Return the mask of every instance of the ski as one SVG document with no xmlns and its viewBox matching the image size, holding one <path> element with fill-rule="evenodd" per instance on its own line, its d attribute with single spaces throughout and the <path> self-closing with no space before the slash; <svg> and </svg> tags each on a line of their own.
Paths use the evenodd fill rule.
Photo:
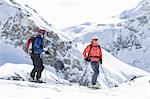
<svg viewBox="0 0 150 99">
<path fill-rule="evenodd" d="M 45 83 L 47 82 L 41 81 L 30 81 L 28 82 L 40 83 Z"/>
<path fill-rule="evenodd" d="M 102 87 L 100 86 L 95 85 L 86 86 L 89 88 L 92 89 L 102 89 Z"/>
<path fill-rule="evenodd" d="M 30 82 L 39 83 L 47 83 L 41 80 L 38 80 L 38 81 L 32 78 L 28 78 L 29 83 Z"/>
</svg>

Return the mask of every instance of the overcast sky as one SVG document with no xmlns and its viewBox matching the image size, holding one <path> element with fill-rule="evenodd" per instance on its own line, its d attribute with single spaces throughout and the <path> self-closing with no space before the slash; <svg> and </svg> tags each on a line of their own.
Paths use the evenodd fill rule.
<svg viewBox="0 0 150 99">
<path fill-rule="evenodd" d="M 136 7 L 136 5 L 142 0 L 17 0 L 15 1 L 20 1 L 25 4 L 27 4 L 31 7 L 37 10 L 40 15 L 44 17 L 47 21 L 56 27 L 61 28 L 61 29 L 64 28 L 80 24 L 84 22 L 90 22 L 105 23 L 105 21 L 112 16 L 115 16 L 122 12 L 122 11 L 130 9 Z"/>
</svg>

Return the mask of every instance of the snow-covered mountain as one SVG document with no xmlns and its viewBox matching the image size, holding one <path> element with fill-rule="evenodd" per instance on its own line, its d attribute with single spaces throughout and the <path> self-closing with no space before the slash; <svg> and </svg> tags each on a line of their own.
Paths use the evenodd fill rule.
<svg viewBox="0 0 150 99">
<path fill-rule="evenodd" d="M 84 98 L 90 99 L 93 97 L 96 99 L 102 98 L 107 99 L 149 99 L 150 97 L 149 93 L 150 91 L 150 78 L 149 74 L 141 70 L 131 67 L 126 64 L 123 63 L 115 58 L 107 52 L 103 51 L 104 59 L 105 59 L 104 64 L 107 75 L 109 81 L 112 81 L 116 83 L 116 84 L 122 81 L 127 81 L 122 84 L 118 84 L 120 86 L 108 89 L 103 85 L 105 81 L 105 79 L 103 79 L 103 74 L 100 75 L 101 80 L 103 86 L 102 90 L 92 90 L 86 87 L 77 85 L 70 84 L 69 82 L 61 78 L 61 76 L 58 78 L 54 68 L 49 66 L 46 66 L 46 68 L 43 72 L 42 76 L 42 80 L 46 81 L 48 83 L 40 84 L 26 81 L 29 75 L 29 73 L 33 67 L 32 65 L 26 64 L 19 64 L 7 63 L 6 60 L 8 61 L 12 59 L 17 62 L 19 57 L 23 58 L 18 61 L 22 60 L 24 63 L 27 59 L 30 60 L 29 58 L 27 58 L 26 54 L 22 52 L 21 48 L 13 48 L 13 46 L 8 46 L 11 44 L 6 44 L 2 41 L 1 40 L 0 45 L 5 44 L 3 47 L 9 49 L 6 51 L 18 52 L 18 55 L 13 59 L 15 57 L 5 58 L 5 61 L 3 60 L 4 65 L 0 67 L 0 98 L 5 99 L 28 99 L 32 98 L 43 99 L 52 99 L 50 98 L 57 99 L 71 99 L 69 98 L 76 99 L 86 99 Z M 3 57 L 7 57 L 10 55 L 2 54 L 6 56 Z M 47 69 L 51 69 L 48 72 Z M 126 80 L 129 79 L 130 77 L 130 80 Z"/>
<path fill-rule="evenodd" d="M 32 64 L 32 61 L 31 61 L 29 56 L 20 48 L 16 47 L 18 48 L 16 48 L 12 45 L 4 43 L 5 42 L 0 41 L 0 47 L 1 45 L 0 52 L 0 66 L 4 65 L 6 63 L 23 64 Z"/>
<path fill-rule="evenodd" d="M 47 33 L 47 36 L 44 42 L 44 47 L 47 47 L 51 53 L 49 56 L 44 58 L 43 60 L 45 64 L 53 66 L 56 68 L 58 67 L 55 64 L 56 62 L 63 61 L 64 65 L 65 63 L 65 68 L 72 69 L 72 67 L 78 64 L 78 66 L 80 66 L 79 61 L 78 59 L 72 57 L 70 60 L 68 56 L 71 56 L 68 50 L 72 47 L 72 46 L 71 42 L 69 42 L 67 37 L 60 31 L 59 30 L 54 28 L 51 24 L 47 23 L 36 11 L 27 5 L 21 5 L 16 2 L 13 0 L 1 0 L 0 3 L 0 8 L 1 10 L 0 15 L 3 16 L 0 20 L 0 39 L 6 43 L 13 45 L 16 47 L 21 47 L 25 52 L 26 50 L 26 45 L 27 39 L 29 39 L 32 35 L 36 35 L 36 30 L 37 32 L 38 28 L 46 29 Z M 12 55 L 9 52 L 7 55 L 11 55 L 9 57 Z M 71 75 L 71 73 L 67 74 L 67 76 Z M 5 50 L 1 50 L 2 53 Z M 11 62 L 10 60 L 7 62 Z M 14 63 L 18 63 L 20 62 L 16 62 Z M 68 77 L 65 78 L 68 79 Z"/>
<path fill-rule="evenodd" d="M 11 44 L 5 44 L 3 40 L 2 42 L 1 40 L 0 45 L 3 45 L 1 49 L 1 51 L 5 51 L 3 50 L 8 48 L 7 53 L 2 53 L 0 54 L 4 56 L 1 59 L 0 57 L 2 65 L 1 64 L 0 71 L 0 79 L 13 80 L 15 80 L 28 81 L 29 75 L 33 67 L 31 63 L 31 59 L 28 57 L 26 53 L 21 50 L 21 48 L 12 48 L 14 47 L 9 45 Z M 129 66 L 126 64 L 118 60 L 110 54 L 104 50 L 103 51 L 103 60 L 104 58 L 103 65 L 103 69 L 101 68 L 100 69 L 100 75 L 98 79 L 98 80 L 104 88 L 108 87 L 110 85 L 110 87 L 118 86 L 122 83 L 136 78 L 148 75 L 150 75 L 150 74 L 139 69 Z M 81 62 L 81 67 L 80 67 L 77 65 L 73 67 L 72 68 L 70 64 L 70 68 L 69 69 L 65 69 L 65 71 L 59 72 L 57 73 L 55 69 L 51 66 L 49 65 L 45 65 L 45 71 L 43 71 L 42 80 L 48 79 L 46 80 L 48 83 L 55 82 L 56 84 L 58 74 L 59 74 L 59 78 L 69 80 L 67 81 L 79 83 L 83 85 L 87 85 L 90 81 L 91 79 L 92 71 L 91 66 L 86 63 L 84 63 L 82 59 L 81 52 L 83 49 L 82 47 L 86 47 L 84 46 L 86 45 L 78 44 L 76 48 L 76 49 L 74 49 L 70 50 L 70 53 L 74 53 L 74 57 L 76 57 L 80 58 Z M 17 53 L 17 55 L 13 54 L 15 55 L 11 56 L 8 54 L 9 52 L 14 53 L 18 52 Z M 106 76 L 109 82 L 109 85 L 108 84 L 105 78 L 105 76 Z M 79 67 L 82 70 L 78 70 Z M 77 49 L 78 49 L 79 52 L 77 52 Z M 29 61 L 28 62 L 28 63 L 25 62 Z M 103 70 L 104 69 L 104 73 Z M 86 74 L 85 72 L 86 70 Z M 84 78 L 83 76 L 84 74 Z"/>
<path fill-rule="evenodd" d="M 51 24 L 47 23 L 35 10 L 30 7 L 26 5 L 21 5 L 13 0 L 0 0 L 0 15 L 3 17 L 0 17 L 0 73 L 0 98 L 5 99 L 13 98 L 16 99 L 29 99 L 33 98 L 42 99 L 71 99 L 83 99 L 88 98 L 90 99 L 94 97 L 96 99 L 102 98 L 109 99 L 119 99 L 123 97 L 127 99 L 142 99 L 140 98 L 148 99 L 150 98 L 149 94 L 150 90 L 150 74 L 144 71 L 134 67 L 127 65 L 129 64 L 124 63 L 117 59 L 108 52 L 104 49 L 102 49 L 103 55 L 103 62 L 102 69 L 100 66 L 100 74 L 98 80 L 102 86 L 102 90 L 92 90 L 82 86 L 79 86 L 78 83 L 82 85 L 86 85 L 90 82 L 92 73 L 91 66 L 87 63 L 85 63 L 82 57 L 82 53 L 87 44 L 83 44 L 81 41 L 85 42 L 86 38 L 88 42 L 90 36 L 94 34 L 92 31 L 98 31 L 94 33 L 99 34 L 99 31 L 104 30 L 100 33 L 106 38 L 103 38 L 102 43 L 103 47 L 106 43 L 107 45 L 107 33 L 104 34 L 103 31 L 108 31 L 110 37 L 113 37 L 117 39 L 118 35 L 114 36 L 111 31 L 114 30 L 117 31 L 118 26 L 112 24 L 108 24 L 110 25 L 90 23 L 88 22 L 80 25 L 79 28 L 73 27 L 74 31 L 71 35 L 54 28 Z M 45 84 L 40 84 L 29 82 L 28 81 L 29 74 L 33 67 L 32 62 L 29 56 L 25 52 L 25 46 L 26 40 L 39 28 L 43 28 L 48 31 L 47 36 L 44 42 L 45 47 L 49 48 L 52 54 L 52 55 L 43 59 L 45 68 L 42 74 L 41 79 L 47 83 Z M 56 72 L 56 69 L 60 69 L 54 64 L 59 60 L 63 62 L 64 66 L 63 70 L 59 70 L 59 72 Z M 92 32 L 87 35 L 87 31 Z M 112 88 L 107 89 L 109 85 Z M 122 30 L 122 26 L 118 28 Z M 106 29 L 107 28 L 111 28 L 113 30 Z M 75 34 L 75 37 L 71 36 Z M 71 29 L 70 27 L 66 30 Z M 108 42 L 112 40 L 111 38 Z M 106 80 L 107 77 L 108 83 Z"/>
<path fill-rule="evenodd" d="M 100 39 L 100 43 L 103 48 L 111 53 L 116 57 L 121 60 L 129 64 L 150 72 L 150 60 L 149 62 L 150 55 L 149 57 L 150 51 L 149 43 L 150 41 L 150 37 L 149 33 L 150 29 L 150 20 L 149 22 L 150 16 L 150 0 L 142 0 L 135 8 L 130 10 L 126 11 L 123 12 L 119 15 L 120 19 L 116 19 L 118 18 L 116 17 L 111 18 L 111 20 L 120 20 L 120 22 L 117 21 L 117 23 L 115 22 L 111 24 L 95 23 L 87 22 L 83 24 L 81 24 L 77 26 L 71 27 L 64 30 L 68 34 L 73 34 L 72 39 L 79 42 L 90 42 L 91 37 L 96 34 L 97 35 L 98 35 Z"/>
</svg>

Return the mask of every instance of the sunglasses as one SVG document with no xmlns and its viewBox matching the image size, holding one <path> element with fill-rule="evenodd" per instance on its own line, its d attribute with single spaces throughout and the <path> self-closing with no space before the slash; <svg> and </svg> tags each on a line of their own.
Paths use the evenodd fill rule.
<svg viewBox="0 0 150 99">
<path fill-rule="evenodd" d="M 94 41 L 98 41 L 98 39 L 91 39 Z"/>
</svg>

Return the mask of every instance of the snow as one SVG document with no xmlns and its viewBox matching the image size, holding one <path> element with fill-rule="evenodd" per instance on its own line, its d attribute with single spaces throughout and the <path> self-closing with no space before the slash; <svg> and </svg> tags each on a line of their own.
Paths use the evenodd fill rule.
<svg viewBox="0 0 150 99">
<path fill-rule="evenodd" d="M 108 86 L 106 81 L 104 77 L 106 74 L 107 80 L 108 78 L 109 83 L 112 83 L 113 86 L 116 86 L 114 85 L 113 84 L 120 85 L 120 83 L 125 82 L 123 81 L 127 81 L 131 79 L 135 76 L 139 77 L 147 75 L 148 75 L 150 74 L 146 72 L 134 67 L 122 62 L 122 61 L 119 60 L 109 53 L 103 49 L 102 50 L 103 60 L 103 64 L 102 66 L 104 70 L 105 74 L 104 76 L 104 74 L 101 68 L 98 69 L 100 69 L 100 73 L 98 79 L 98 80 L 101 84 L 101 85 L 105 87 Z M 77 47 L 81 53 L 82 51 L 83 53 L 83 49 L 88 45 L 86 44 L 81 44 L 80 42 L 77 46 Z M 83 68 L 85 68 L 85 66 L 83 63 Z M 88 68 L 91 69 L 90 65 Z M 79 56 L 77 57 L 81 57 L 83 56 Z"/>
<path fill-rule="evenodd" d="M 16 10 L 12 8 L 14 7 L 10 6 L 3 1 L 0 2 L 0 6 L 1 12 L 0 10 L 0 15 L 2 15 L 0 18 L 0 32 L 2 27 L 1 26 L 6 22 L 9 17 L 15 15 Z M 10 14 L 11 11 L 11 16 Z M 6 14 L 6 12 L 7 12 L 7 13 Z M 1 21 L 2 20 L 4 21 Z"/>
<path fill-rule="evenodd" d="M 20 48 L 19 47 L 15 48 L 13 45 L 5 43 L 3 43 L 8 41 L 4 41 L 0 40 L 0 47 L 1 45 L 0 52 L 0 66 L 6 63 L 10 63 L 21 64 L 21 63 L 28 64 L 32 64 L 32 62 L 29 56 Z"/>
<path fill-rule="evenodd" d="M 43 72 L 41 80 L 48 82 L 45 84 L 39 84 L 26 81 L 29 76 L 30 71 L 32 70 L 33 66 L 29 64 L 22 64 L 6 63 L 0 67 L 0 98 L 7 99 L 29 99 L 33 98 L 40 99 L 83 99 L 90 99 L 94 97 L 96 99 L 100 99 L 98 98 L 105 99 L 142 99 L 140 98 L 148 99 L 150 98 L 149 94 L 148 94 L 150 90 L 150 84 L 149 82 L 150 78 L 149 74 L 143 71 L 130 66 L 120 61 L 115 58 L 110 54 L 104 50 L 103 49 L 103 53 L 104 63 L 103 68 L 110 73 L 108 77 L 110 81 L 115 81 L 120 85 L 118 86 L 120 87 L 115 87 L 109 89 L 105 87 L 106 82 L 104 81 L 100 81 L 104 83 L 101 83 L 104 89 L 100 90 L 92 90 L 86 87 L 77 85 L 78 84 L 71 84 L 65 80 L 62 79 L 57 77 L 56 74 L 55 69 L 49 66 L 45 66 L 50 70 L 48 71 L 45 69 Z M 8 46 L 8 44 L 6 44 L 2 46 L 4 47 L 2 48 L 9 48 L 13 53 L 17 51 L 21 50 L 17 48 L 11 49 L 12 48 L 14 48 L 12 46 Z M 134 75 L 138 77 L 139 78 L 129 81 L 127 80 Z M 98 79 L 103 78 L 103 75 L 101 74 Z M 123 81 L 128 81 L 121 84 L 119 84 Z M 14 79 L 16 79 L 17 76 L 19 79 L 19 81 Z M 23 57 L 23 54 L 20 54 L 20 57 Z M 84 47 L 87 45 L 81 45 Z M 80 51 L 82 51 L 82 48 L 81 50 L 79 46 Z M 9 61 L 9 57 L 8 59 L 4 58 Z M 119 76 L 114 76 L 117 75 Z M 58 81 L 59 78 L 59 83 Z"/>
<path fill-rule="evenodd" d="M 6 41 L 1 40 L 0 43 L 1 48 L 0 51 L 0 79 L 9 79 L 13 80 L 14 79 L 28 81 L 29 75 L 33 67 L 32 62 L 29 56 L 30 55 L 28 55 L 20 48 L 19 47 L 15 48 L 11 45 L 6 43 Z M 56 72 L 54 68 L 49 65 L 45 65 L 45 69 L 46 68 L 43 72 L 43 74 L 41 78 L 43 81 L 47 81 L 49 84 L 49 82 L 52 83 L 57 83 L 58 78 Z M 64 80 L 60 78 L 58 79 L 60 79 L 60 83 L 67 83 L 69 82 Z M 7 50 L 7 51 L 4 50 L 8 49 Z M 52 72 L 49 72 L 50 70 Z M 44 77 L 46 76 L 47 78 Z M 47 71 L 48 69 L 49 71 Z"/>
<path fill-rule="evenodd" d="M 103 24 L 97 23 L 89 23 L 88 25 L 80 24 L 76 26 L 68 28 L 65 30 L 64 31 L 68 33 L 66 34 L 73 34 L 73 36 L 71 36 L 72 39 L 77 42 L 81 42 L 85 43 L 90 42 L 92 36 L 94 35 L 98 35 L 100 39 L 100 43 L 101 47 L 113 54 L 114 56 L 118 58 L 122 61 L 131 65 L 137 67 L 146 71 L 150 72 L 149 60 L 150 56 L 149 57 L 150 50 L 149 45 L 150 40 L 149 29 L 150 25 L 149 16 L 150 7 L 148 2 L 150 1 L 148 0 L 142 0 L 138 5 L 131 9 L 123 12 L 124 13 L 121 13 L 119 17 L 121 18 L 120 22 L 116 24 L 116 23 L 109 22 L 112 24 L 106 24 L 108 23 Z"/>
<path fill-rule="evenodd" d="M 0 51 L 0 98 L 5 99 L 29 99 L 33 98 L 40 99 L 92 99 L 90 98 L 99 99 L 150 99 L 150 74 L 144 71 L 137 68 L 131 66 L 119 60 L 103 49 L 102 48 L 103 56 L 103 64 L 102 66 L 105 72 L 105 74 L 100 67 L 100 74 L 98 80 L 102 86 L 102 90 L 93 90 L 88 88 L 84 86 L 80 86 L 77 84 L 71 83 L 63 79 L 60 75 L 56 73 L 56 70 L 52 66 L 48 65 L 43 65 L 46 67 L 42 73 L 41 81 L 42 80 L 47 82 L 40 84 L 36 83 L 28 82 L 29 75 L 33 67 L 32 62 L 29 56 L 19 47 L 15 48 L 6 41 L 1 40 L 0 43 L 1 48 Z M 68 52 L 72 55 L 65 56 L 66 58 L 70 57 L 72 60 L 72 57 L 79 59 L 83 67 L 84 71 L 86 67 L 83 61 L 82 53 L 87 44 L 83 44 L 79 42 Z M 41 17 L 35 12 L 31 8 L 23 6 L 32 14 L 31 20 L 36 21 L 38 26 L 43 27 L 50 29 L 49 25 L 42 21 Z M 97 34 L 100 30 L 96 28 L 96 23 L 94 26 L 87 29 L 82 29 L 86 26 L 92 25 L 88 22 L 80 25 L 81 29 L 79 26 L 75 32 L 83 31 L 83 34 L 76 35 L 76 37 L 81 37 L 87 31 L 91 32 L 95 29 Z M 72 37 L 58 30 L 57 30 L 62 39 L 67 41 L 68 39 L 72 40 L 74 35 Z M 92 66 L 88 65 L 88 77 L 91 77 L 90 72 Z M 109 89 L 106 81 L 105 76 L 109 81 L 108 83 L 112 86 Z M 80 72 L 76 68 L 71 72 L 78 73 Z M 106 28 L 108 26 L 104 26 L 100 29 Z M 81 40 L 87 40 L 89 39 L 83 38 Z M 6 14 L 6 20 L 9 15 Z M 90 38 L 91 34 L 86 37 Z M 109 34 L 110 38 L 113 34 Z M 107 33 L 102 35 L 108 35 Z M 75 76 L 73 74 L 72 78 Z M 116 85 L 119 87 L 114 87 Z"/>
<path fill-rule="evenodd" d="M 85 87 L 79 86 L 74 85 L 74 86 L 63 85 L 51 84 L 40 84 L 32 83 L 24 81 L 16 81 L 0 80 L 0 97 L 4 99 L 29 99 L 33 98 L 40 99 L 86 99 L 84 98 L 89 99 L 93 98 L 96 99 L 132 99 L 149 99 L 150 97 L 149 93 L 150 91 L 150 82 L 149 84 L 150 77 L 142 77 L 133 81 L 126 83 L 122 85 L 117 88 L 108 89 L 104 90 L 92 90 Z"/>
<path fill-rule="evenodd" d="M 33 66 L 31 65 L 23 64 L 19 64 L 7 63 L 3 65 L 0 67 L 0 79 L 11 80 L 17 80 L 24 81 L 28 81 L 29 76 L 30 78 L 30 73 L 33 68 Z M 45 66 L 46 69 L 42 72 L 42 75 L 41 80 L 42 80 L 48 83 L 54 84 L 58 83 L 58 78 L 56 72 L 54 68 L 49 66 Z M 69 82 L 63 79 L 59 78 L 59 83 L 65 84 L 69 84 Z M 47 69 L 48 67 L 49 71 Z M 50 71 L 52 72 L 49 72 Z"/>
</svg>

